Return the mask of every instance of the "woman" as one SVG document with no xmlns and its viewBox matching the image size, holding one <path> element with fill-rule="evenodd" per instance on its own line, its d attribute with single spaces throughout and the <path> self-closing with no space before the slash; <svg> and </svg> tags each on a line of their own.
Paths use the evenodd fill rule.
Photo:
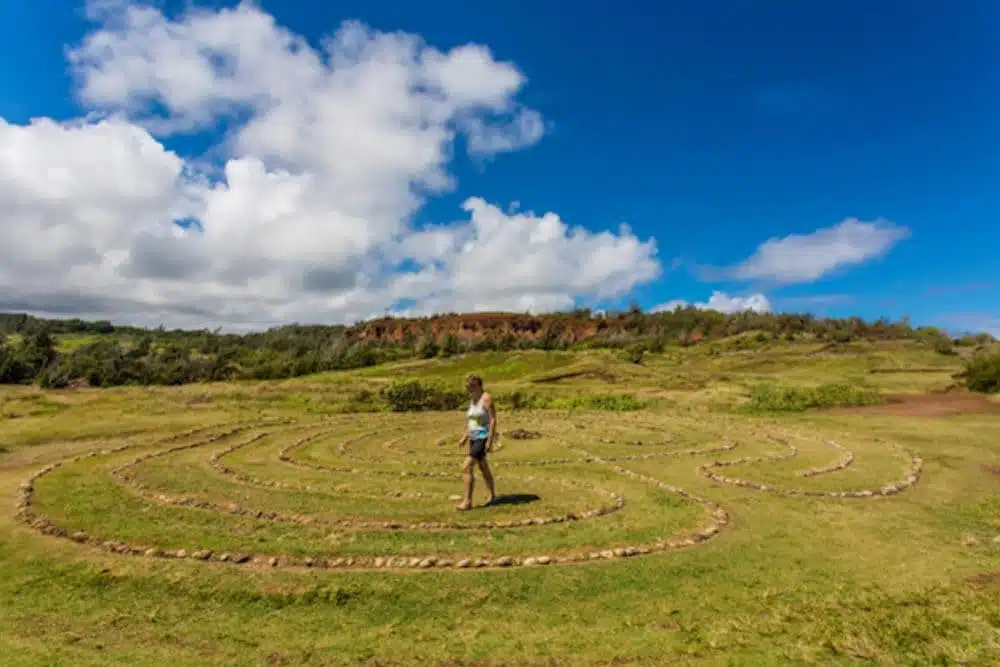
<svg viewBox="0 0 1000 667">
<path fill-rule="evenodd" d="M 486 459 L 487 455 L 492 449 L 496 433 L 496 411 L 491 396 L 484 391 L 482 379 L 477 375 L 471 375 L 466 378 L 465 385 L 470 397 L 470 404 L 466 414 L 467 426 L 465 434 L 459 442 L 460 451 L 468 445 L 467 455 L 462 468 L 465 488 L 465 495 L 462 503 L 457 506 L 458 511 L 471 509 L 474 486 L 474 465 L 478 465 L 488 489 L 487 506 L 495 500 L 494 479 Z"/>
</svg>

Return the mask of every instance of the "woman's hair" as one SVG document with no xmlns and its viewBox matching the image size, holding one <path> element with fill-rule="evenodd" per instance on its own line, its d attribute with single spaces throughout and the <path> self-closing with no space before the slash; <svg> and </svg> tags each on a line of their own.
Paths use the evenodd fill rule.
<svg viewBox="0 0 1000 667">
<path fill-rule="evenodd" d="M 465 382 L 467 386 L 470 385 L 475 385 L 482 388 L 483 384 L 482 378 L 476 374 L 471 374 L 466 377 Z"/>
</svg>

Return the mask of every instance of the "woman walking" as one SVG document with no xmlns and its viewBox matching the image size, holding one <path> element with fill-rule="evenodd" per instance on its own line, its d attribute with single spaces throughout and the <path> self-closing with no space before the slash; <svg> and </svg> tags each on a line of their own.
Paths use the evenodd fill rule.
<svg viewBox="0 0 1000 667">
<path fill-rule="evenodd" d="M 486 505 L 491 504 L 495 498 L 494 479 L 487 460 L 487 454 L 492 450 L 496 432 L 496 411 L 491 396 L 484 391 L 482 379 L 477 375 L 469 375 L 466 379 L 465 385 L 470 397 L 470 404 L 466 413 L 467 425 L 465 434 L 458 444 L 460 450 L 468 446 L 466 457 L 462 467 L 464 480 L 465 494 L 462 503 L 456 507 L 460 510 L 471 509 L 474 486 L 474 466 L 478 465 L 484 479 L 488 492 Z"/>
</svg>

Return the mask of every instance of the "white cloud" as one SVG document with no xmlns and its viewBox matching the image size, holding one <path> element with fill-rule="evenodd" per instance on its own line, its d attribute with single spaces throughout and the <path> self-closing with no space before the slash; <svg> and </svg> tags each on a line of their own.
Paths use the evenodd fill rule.
<svg viewBox="0 0 1000 667">
<path fill-rule="evenodd" d="M 683 308 L 687 308 L 690 304 L 688 301 L 681 299 L 675 299 L 653 307 L 650 311 L 651 313 L 668 312 Z"/>
<path fill-rule="evenodd" d="M 694 303 L 693 307 L 704 310 L 713 310 L 728 314 L 750 311 L 761 312 L 768 312 L 772 311 L 772 305 L 766 296 L 762 294 L 752 294 L 744 297 L 732 296 L 720 291 L 714 291 L 707 302 Z M 676 299 L 652 308 L 650 312 L 668 312 L 680 308 L 685 308 L 691 305 L 687 301 Z"/>
<path fill-rule="evenodd" d="M 92 0 L 89 15 L 100 23 L 69 55 L 87 117 L 67 124 L 44 119 L 26 125 L 0 124 L 0 308 L 183 326 L 226 324 L 238 328 L 292 321 L 351 322 L 390 310 L 398 301 L 415 302 L 414 312 L 489 309 L 544 310 L 571 306 L 577 297 L 617 297 L 661 274 L 654 241 L 640 241 L 628 228 L 594 233 L 569 226 L 553 213 L 508 212 L 473 196 L 466 200 L 464 221 L 418 230 L 410 222 L 428 197 L 457 187 L 449 168 L 461 139 L 474 157 L 514 151 L 540 141 L 546 129 L 541 114 L 517 102 L 526 80 L 514 64 L 497 60 L 486 46 L 469 44 L 443 52 L 406 33 L 379 33 L 357 22 L 345 22 L 318 50 L 249 3 L 218 11 L 194 10 L 175 17 L 121 0 Z M 228 132 L 206 156 L 191 156 L 171 149 L 178 134 L 213 134 L 222 126 Z M 190 219 L 200 224 L 183 228 L 174 221 Z"/>
<path fill-rule="evenodd" d="M 766 280 L 781 284 L 807 283 L 812 282 L 837 269 L 859 264 L 885 254 L 897 243 L 910 235 L 907 229 L 886 221 L 864 222 L 851 218 L 831 227 L 821 229 L 807 235 L 791 235 L 781 238 L 772 238 L 760 245 L 751 257 L 725 273 L 730 277 L 742 280 Z"/>
</svg>

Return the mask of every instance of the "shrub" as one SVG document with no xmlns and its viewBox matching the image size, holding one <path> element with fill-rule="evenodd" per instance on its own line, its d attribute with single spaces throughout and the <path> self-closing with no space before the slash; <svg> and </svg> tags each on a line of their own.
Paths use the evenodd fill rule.
<svg viewBox="0 0 1000 667">
<path fill-rule="evenodd" d="M 640 343 L 635 343 L 626 348 L 625 355 L 625 359 L 632 364 L 641 365 L 646 349 L 644 345 Z"/>
<path fill-rule="evenodd" d="M 525 409 L 573 409 L 611 411 L 632 411 L 644 408 L 647 404 L 631 395 L 615 394 L 566 397 L 553 397 L 516 391 L 511 393 L 497 396 L 497 404 L 500 409 L 520 410 Z"/>
<path fill-rule="evenodd" d="M 453 334 L 448 334 L 440 348 L 439 353 L 441 357 L 448 358 L 457 355 L 460 351 L 460 347 L 458 339 Z"/>
<path fill-rule="evenodd" d="M 963 373 L 967 387 L 973 391 L 983 393 L 995 393 L 1000 392 L 1000 352 L 977 355 L 967 362 Z"/>
<path fill-rule="evenodd" d="M 788 412 L 822 408 L 853 407 L 880 404 L 882 399 L 876 390 L 870 388 L 844 384 L 826 384 L 815 387 L 801 387 L 781 386 L 770 384 L 760 384 L 751 388 L 749 408 L 754 411 L 769 412 Z"/>
<path fill-rule="evenodd" d="M 418 356 L 424 359 L 429 359 L 438 355 L 439 351 L 439 347 L 433 337 L 429 336 L 422 341 L 418 350 Z"/>
<path fill-rule="evenodd" d="M 465 393 L 427 384 L 423 384 L 416 380 L 399 380 L 384 388 L 380 392 L 381 397 L 387 402 L 391 411 L 396 412 L 424 411 L 433 410 L 453 410 L 461 408 L 466 399 Z"/>
<path fill-rule="evenodd" d="M 949 356 L 953 356 L 957 354 L 954 343 L 951 338 L 939 338 L 934 341 L 933 346 L 934 350 L 939 354 Z"/>
<path fill-rule="evenodd" d="M 508 394 L 503 394 L 496 397 L 498 407 L 514 410 L 528 409 L 538 407 L 537 403 L 539 396 L 530 394 L 519 391 L 515 391 Z"/>
<path fill-rule="evenodd" d="M 367 389 L 362 389 L 351 393 L 345 405 L 342 406 L 342 411 L 350 413 L 368 413 L 381 411 L 385 406 L 379 399 L 379 394 Z"/>
<path fill-rule="evenodd" d="M 631 395 L 617 394 L 610 394 L 606 395 L 596 395 L 557 400 L 554 407 L 572 409 L 584 409 L 610 411 L 635 411 L 646 407 L 646 403 Z"/>
</svg>

